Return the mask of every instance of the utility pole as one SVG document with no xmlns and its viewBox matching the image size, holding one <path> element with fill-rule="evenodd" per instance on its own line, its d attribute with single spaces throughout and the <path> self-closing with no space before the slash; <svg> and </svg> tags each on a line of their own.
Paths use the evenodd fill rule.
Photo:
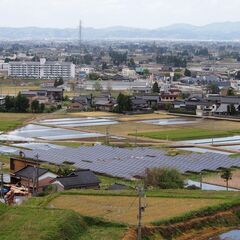
<svg viewBox="0 0 240 240">
<path fill-rule="evenodd" d="M 135 147 L 137 147 L 137 137 L 138 131 L 136 127 L 135 138 Z"/>
<path fill-rule="evenodd" d="M 146 204 L 143 205 L 142 202 L 142 198 L 144 195 L 144 191 L 143 186 L 139 185 L 137 189 L 138 189 L 138 200 L 139 198 L 138 205 L 138 223 L 137 236 L 137 240 L 142 240 L 142 230 L 141 232 L 142 224 L 142 213 L 145 209 L 146 208 Z"/>
<path fill-rule="evenodd" d="M 0 163 L 1 165 L 1 198 L 4 199 L 4 195 L 3 186 L 3 180 L 4 182 L 3 177 L 3 163 Z"/>
<path fill-rule="evenodd" d="M 200 172 L 200 188 L 202 191 L 202 180 L 203 182 L 202 172 Z"/>
<path fill-rule="evenodd" d="M 37 161 L 36 170 L 36 181 L 35 179 L 36 191 L 35 189 L 36 196 L 38 194 L 39 182 L 39 156 L 37 153 L 35 156 Z M 35 187 L 34 185 L 33 187 Z"/>
<path fill-rule="evenodd" d="M 106 127 L 106 141 L 105 139 L 107 146 L 109 143 L 109 127 Z"/>
</svg>

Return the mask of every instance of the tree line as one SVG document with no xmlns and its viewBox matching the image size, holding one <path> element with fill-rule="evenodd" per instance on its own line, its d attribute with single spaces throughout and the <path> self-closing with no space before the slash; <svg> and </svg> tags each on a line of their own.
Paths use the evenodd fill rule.
<svg viewBox="0 0 240 240">
<path fill-rule="evenodd" d="M 20 92 L 16 97 L 12 96 L 6 96 L 4 104 L 1 106 L 0 110 L 3 112 L 8 112 L 25 113 L 27 112 L 40 113 L 44 112 L 45 108 L 45 104 L 41 103 L 40 104 L 38 100 L 34 100 L 30 103 L 28 98 L 23 95 Z"/>
</svg>

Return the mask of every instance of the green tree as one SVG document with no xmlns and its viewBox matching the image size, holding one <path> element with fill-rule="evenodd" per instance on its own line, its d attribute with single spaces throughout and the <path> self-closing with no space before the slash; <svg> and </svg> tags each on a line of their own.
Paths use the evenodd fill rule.
<svg viewBox="0 0 240 240">
<path fill-rule="evenodd" d="M 208 92 L 211 94 L 219 94 L 220 90 L 218 86 L 216 85 L 218 84 L 212 83 L 208 85 L 207 88 Z"/>
<path fill-rule="evenodd" d="M 15 109 L 15 98 L 10 96 L 6 96 L 5 101 L 5 109 L 7 112 L 12 111 Z"/>
<path fill-rule="evenodd" d="M 232 88 L 228 88 L 227 92 L 227 96 L 235 96 L 234 89 Z"/>
<path fill-rule="evenodd" d="M 227 106 L 227 113 L 230 115 L 235 115 L 236 113 L 237 112 L 235 107 L 234 104 L 231 104 Z"/>
<path fill-rule="evenodd" d="M 181 92 L 181 95 L 180 95 L 182 99 L 186 99 L 190 97 L 191 94 L 189 93 L 185 93 Z"/>
<path fill-rule="evenodd" d="M 125 111 L 131 111 L 132 109 L 132 102 L 130 96 L 125 95 L 121 93 L 118 95 L 117 102 L 117 107 L 116 111 L 120 113 L 124 112 Z"/>
<path fill-rule="evenodd" d="M 184 187 L 184 181 L 182 176 L 176 169 L 166 168 L 153 168 L 151 169 L 147 169 L 145 173 L 145 176 L 144 181 L 146 186 L 150 186 L 155 187 L 161 189 L 179 189 Z"/>
<path fill-rule="evenodd" d="M 159 93 L 160 91 L 159 87 L 157 82 L 156 81 L 153 85 L 152 90 L 153 93 Z"/>
<path fill-rule="evenodd" d="M 113 64 L 118 66 L 123 63 L 126 63 L 127 61 L 127 52 L 122 53 L 120 52 L 114 51 L 111 49 L 110 48 L 109 56 L 110 56 L 113 63 Z"/>
<path fill-rule="evenodd" d="M 186 68 L 184 74 L 185 76 L 190 77 L 191 77 L 192 74 L 190 70 Z"/>
<path fill-rule="evenodd" d="M 144 76 L 149 76 L 150 74 L 150 73 L 149 69 L 144 69 Z"/>
<path fill-rule="evenodd" d="M 61 76 L 60 78 L 55 80 L 54 85 L 54 87 L 56 87 L 60 86 L 64 84 L 63 78 Z"/>
<path fill-rule="evenodd" d="M 43 103 L 41 103 L 40 106 L 40 111 L 41 113 L 44 112 L 45 108 L 45 104 Z"/>
<path fill-rule="evenodd" d="M 231 169 L 224 169 L 221 175 L 221 178 L 225 180 L 226 184 L 226 189 L 228 192 L 229 186 L 229 180 L 233 179 L 232 178 L 232 173 Z"/>
<path fill-rule="evenodd" d="M 75 171 L 75 170 L 74 166 L 68 165 L 69 164 L 65 164 L 60 167 L 59 168 L 57 171 L 57 174 L 61 176 L 67 176 L 73 172 Z"/>
<path fill-rule="evenodd" d="M 35 113 L 41 112 L 40 111 L 40 105 L 38 100 L 34 100 L 33 102 L 32 100 L 31 106 L 32 107 L 30 107 L 32 112 Z"/>
<path fill-rule="evenodd" d="M 99 79 L 94 83 L 93 87 L 95 91 L 102 91 L 103 89 L 102 85 Z"/>
<path fill-rule="evenodd" d="M 175 81 L 179 80 L 182 76 L 182 74 L 177 72 L 174 73 L 173 81 Z"/>
<path fill-rule="evenodd" d="M 91 80 L 98 80 L 101 76 L 99 74 L 95 73 L 91 73 L 88 75 L 88 79 Z"/>
<path fill-rule="evenodd" d="M 27 112 L 27 111 L 29 107 L 29 100 L 24 96 L 20 93 L 19 93 L 15 99 L 15 111 L 18 112 Z"/>
<path fill-rule="evenodd" d="M 107 69 L 108 69 L 107 63 L 105 62 L 103 62 L 102 65 L 102 69 L 103 71 Z"/>
<path fill-rule="evenodd" d="M 129 68 L 131 68 L 135 69 L 136 67 L 136 66 L 135 62 L 133 58 L 130 58 L 128 65 Z"/>
<path fill-rule="evenodd" d="M 87 65 L 90 65 L 93 60 L 93 59 L 92 55 L 88 54 L 84 55 L 83 59 L 83 63 Z"/>
</svg>

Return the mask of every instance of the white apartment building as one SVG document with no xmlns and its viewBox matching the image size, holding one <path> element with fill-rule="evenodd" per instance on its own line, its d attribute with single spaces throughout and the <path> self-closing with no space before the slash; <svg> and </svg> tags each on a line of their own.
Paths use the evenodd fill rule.
<svg viewBox="0 0 240 240">
<path fill-rule="evenodd" d="M 9 64 L 4 62 L 4 60 L 0 60 L 0 71 L 7 71 L 8 69 Z"/>
<path fill-rule="evenodd" d="M 88 67 L 82 67 L 81 69 L 80 67 L 80 72 L 83 72 L 88 75 L 89 74 L 94 72 L 94 68 Z"/>
<path fill-rule="evenodd" d="M 124 77 L 135 78 L 136 76 L 136 71 L 134 70 L 132 70 L 128 68 L 123 68 L 122 70 L 122 74 Z"/>
<path fill-rule="evenodd" d="M 14 77 L 30 77 L 40 79 L 54 79 L 62 77 L 64 79 L 74 79 L 75 77 L 75 66 L 73 63 L 67 62 L 58 62 L 46 61 L 46 59 L 41 57 L 40 62 L 9 62 L 8 75 Z"/>
</svg>

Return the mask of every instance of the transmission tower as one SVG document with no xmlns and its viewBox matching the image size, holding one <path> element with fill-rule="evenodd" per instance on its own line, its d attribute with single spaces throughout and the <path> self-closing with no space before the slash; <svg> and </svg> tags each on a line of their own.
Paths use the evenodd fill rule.
<svg viewBox="0 0 240 240">
<path fill-rule="evenodd" d="M 79 26 L 79 46 L 80 56 L 82 52 L 82 22 L 80 19 Z"/>
</svg>

